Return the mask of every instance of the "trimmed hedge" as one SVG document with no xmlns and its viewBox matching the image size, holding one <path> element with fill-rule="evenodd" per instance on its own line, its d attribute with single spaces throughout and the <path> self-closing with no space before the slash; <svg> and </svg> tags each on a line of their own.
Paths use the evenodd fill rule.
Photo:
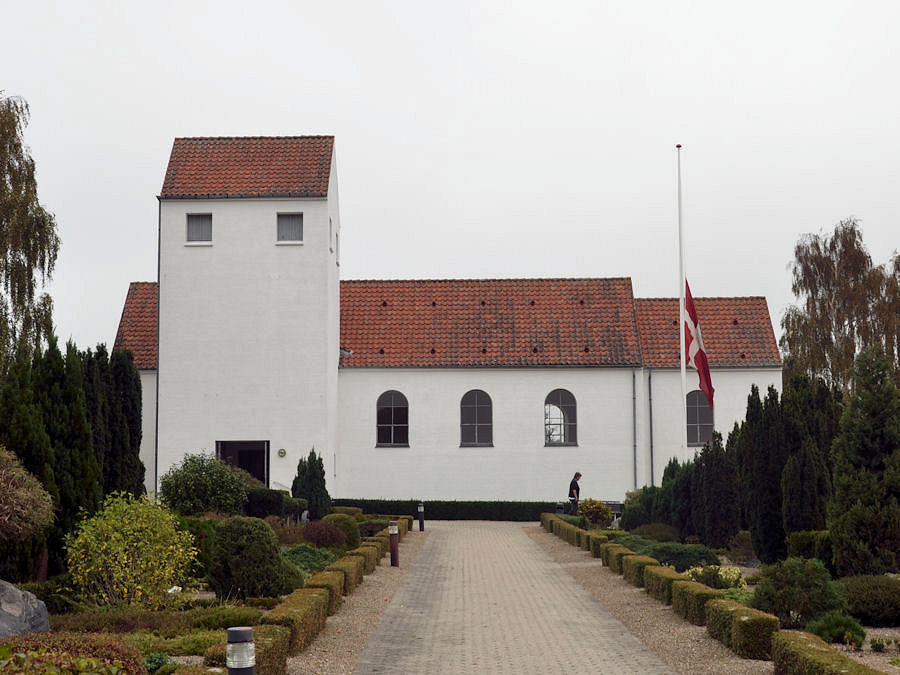
<svg viewBox="0 0 900 675">
<path fill-rule="evenodd" d="M 349 506 L 335 505 L 333 501 L 332 508 L 332 513 L 348 515 L 355 519 L 359 516 L 362 516 L 364 512 L 362 508 L 354 506 Z"/>
<path fill-rule="evenodd" d="M 334 571 L 339 572 L 343 575 L 342 592 L 343 595 L 348 595 L 353 592 L 362 580 L 364 567 L 364 560 L 357 556 L 346 556 L 324 568 L 326 572 L 330 572 Z"/>
<path fill-rule="evenodd" d="M 220 642 L 226 637 L 225 629 L 199 629 L 166 637 L 154 631 L 140 630 L 118 634 L 116 638 L 138 650 L 143 654 L 158 653 L 164 653 L 174 656 L 201 655 L 210 647 Z"/>
<path fill-rule="evenodd" d="M 684 580 L 678 580 L 672 582 L 672 606 L 675 613 L 696 625 L 704 625 L 706 620 L 706 611 L 705 606 L 708 601 L 724 597 L 721 591 L 717 590 L 696 582 Z"/>
<path fill-rule="evenodd" d="M 669 567 L 661 566 L 657 567 L 646 567 L 644 570 L 644 585 L 650 595 L 661 602 L 668 604 L 672 604 L 672 585 L 675 581 L 686 580 L 688 579 L 682 574 Z"/>
<path fill-rule="evenodd" d="M 253 634 L 255 646 L 255 674 L 260 675 L 280 675 L 285 672 L 287 658 L 289 654 L 291 635 L 289 629 L 284 626 L 267 624 L 253 626 Z M 209 667 L 226 668 L 226 662 L 227 642 L 222 642 L 207 649 L 204 655 L 204 665 Z"/>
<path fill-rule="evenodd" d="M 217 629 L 241 625 L 253 625 L 262 615 L 262 611 L 252 607 L 217 606 L 206 608 L 197 608 L 183 611 L 169 610 L 151 612 L 135 608 L 125 608 L 113 610 L 93 610 L 72 614 L 50 615 L 51 630 L 58 631 L 102 633 L 125 633 L 137 630 L 159 631 L 171 634 L 197 629 Z"/>
<path fill-rule="evenodd" d="M 365 537 L 361 540 L 361 545 L 368 544 L 372 544 L 378 547 L 378 558 L 379 560 L 384 557 L 389 547 L 389 535 L 373 535 L 375 536 Z"/>
<path fill-rule="evenodd" d="M 711 565 L 719 565 L 720 561 L 713 551 L 706 546 L 698 544 L 682 544 L 674 542 L 660 542 L 635 535 L 623 534 L 615 537 L 615 541 L 631 549 L 637 553 L 655 558 L 663 564 L 673 566 L 676 570 L 681 572 L 693 566 L 702 564 Z"/>
<path fill-rule="evenodd" d="M 444 520 L 483 520 L 528 522 L 539 521 L 542 512 L 555 512 L 556 502 L 496 501 L 472 501 L 436 500 L 423 502 L 425 519 Z M 354 499 L 333 499 L 333 504 L 345 506 L 359 506 L 366 514 L 383 513 L 412 514 L 417 520 L 419 500 L 396 500 Z"/>
<path fill-rule="evenodd" d="M 247 495 L 247 503 L 245 509 L 247 516 L 263 519 L 267 516 L 274 515 L 280 517 L 284 515 L 284 507 L 285 495 L 282 491 L 266 488 L 258 488 L 248 490 Z"/>
<path fill-rule="evenodd" d="M 143 656 L 139 651 L 110 636 L 79 633 L 61 633 L 34 633 L 0 638 L 0 647 L 7 646 L 17 653 L 41 652 L 46 650 L 57 653 L 62 653 L 78 658 L 97 659 L 104 668 L 117 664 L 125 672 L 132 674 L 143 675 L 147 673 Z M 27 666 L 31 669 L 24 672 L 43 672 L 42 661 L 33 659 Z"/>
<path fill-rule="evenodd" d="M 857 675 L 873 675 L 879 672 L 853 660 L 828 645 L 815 635 L 798 631 L 778 630 L 772 637 L 772 658 L 775 667 L 774 672 L 780 675 L 804 675 L 811 673 L 830 675 L 842 674 Z"/>
<path fill-rule="evenodd" d="M 627 555 L 622 558 L 623 577 L 627 581 L 637 587 L 643 587 L 645 568 L 653 566 L 659 566 L 659 562 L 655 559 L 647 556 L 635 555 Z"/>
<path fill-rule="evenodd" d="M 637 554 L 633 551 L 621 545 L 620 548 L 612 550 L 609 556 L 610 566 L 617 574 L 622 575 L 624 571 L 623 566 L 623 561 L 625 557 L 635 555 Z"/>
<path fill-rule="evenodd" d="M 612 565 L 612 559 L 611 557 L 613 552 L 619 550 L 629 550 L 620 544 L 613 542 L 608 542 L 599 545 L 599 549 L 601 561 L 604 566 L 611 567 Z"/>
<path fill-rule="evenodd" d="M 284 601 L 261 619 L 261 624 L 273 624 L 287 627 L 290 632 L 289 647 L 290 654 L 296 654 L 304 650 L 325 626 L 329 605 L 329 593 L 328 589 L 308 587 L 296 590 L 284 599 Z"/>
<path fill-rule="evenodd" d="M 363 574 L 370 574 L 374 571 L 378 564 L 379 559 L 379 546 L 372 544 L 361 544 L 360 546 L 347 552 L 347 556 L 359 556 L 363 558 L 364 564 Z"/>
<path fill-rule="evenodd" d="M 711 599 L 706 604 L 706 616 L 707 630 L 710 635 L 729 647 L 741 657 L 759 660 L 770 660 L 772 635 L 779 630 L 779 622 L 776 616 L 749 608 L 734 601 L 723 599 Z"/>
<path fill-rule="evenodd" d="M 334 615 L 342 603 L 342 593 L 344 585 L 344 573 L 339 571 L 324 571 L 315 574 L 306 581 L 305 588 L 321 588 L 326 589 L 329 593 L 328 615 Z"/>
<path fill-rule="evenodd" d="M 598 558 L 600 557 L 600 545 L 608 542 L 609 540 L 606 535 L 589 533 L 590 551 L 593 557 Z"/>
</svg>

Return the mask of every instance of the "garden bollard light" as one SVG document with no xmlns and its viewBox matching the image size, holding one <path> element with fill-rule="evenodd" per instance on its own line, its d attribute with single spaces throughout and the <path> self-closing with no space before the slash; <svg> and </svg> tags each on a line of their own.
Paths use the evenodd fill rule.
<svg viewBox="0 0 900 675">
<path fill-rule="evenodd" d="M 228 627 L 227 632 L 226 663 L 228 675 L 255 675 L 255 647 L 252 627 Z"/>
<path fill-rule="evenodd" d="M 420 532 L 424 531 L 424 504 L 420 501 L 418 505 L 419 529 Z"/>
<path fill-rule="evenodd" d="M 389 521 L 390 560 L 393 567 L 399 567 L 399 530 L 397 521 Z"/>
</svg>

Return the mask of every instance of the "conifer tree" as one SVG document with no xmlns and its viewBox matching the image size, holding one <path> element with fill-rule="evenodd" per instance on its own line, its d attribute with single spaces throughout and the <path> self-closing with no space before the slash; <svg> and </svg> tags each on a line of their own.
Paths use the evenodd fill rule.
<svg viewBox="0 0 900 675">
<path fill-rule="evenodd" d="M 110 382 L 112 387 L 111 406 L 116 412 L 111 417 L 111 426 L 118 455 L 119 478 L 118 483 L 114 489 L 138 495 L 145 492 L 144 480 L 145 468 L 139 456 L 142 436 L 141 393 L 140 373 L 136 369 L 131 351 L 114 350 L 109 361 Z"/>
<path fill-rule="evenodd" d="M 841 418 L 840 431 L 831 448 L 834 482 L 834 498 L 829 504 L 827 521 L 833 545 L 835 567 L 840 575 L 877 574 L 900 571 L 900 395 L 894 383 L 889 360 L 874 351 L 864 351 L 856 360 L 854 393 Z"/>
<path fill-rule="evenodd" d="M 770 386 L 763 404 L 760 442 L 757 448 L 759 455 L 758 468 L 753 489 L 756 495 L 756 531 L 750 530 L 756 553 L 762 562 L 771 563 L 784 558 L 787 552 L 782 513 L 781 477 L 786 461 L 786 455 L 781 407 L 777 390 Z"/>
<path fill-rule="evenodd" d="M 740 499 L 745 520 L 742 524 L 752 532 L 758 529 L 756 484 L 760 461 L 758 447 L 761 441 L 762 409 L 762 403 L 758 387 L 754 383 L 748 396 L 745 418 L 741 424 L 739 434 L 736 440 L 736 454 L 738 462 L 738 472 Z"/>
<path fill-rule="evenodd" d="M 331 509 L 331 499 L 327 491 L 323 461 L 313 448 L 307 458 L 301 458 L 298 463 L 297 474 L 293 482 L 291 491 L 294 498 L 302 498 L 307 500 L 310 519 L 320 519 L 329 513 Z"/>
<path fill-rule="evenodd" d="M 695 465 L 693 460 L 689 460 L 680 465 L 673 478 L 672 493 L 672 520 L 671 524 L 679 529 L 682 539 L 690 535 L 699 533 L 692 519 L 692 484 Z"/>
<path fill-rule="evenodd" d="M 702 485 L 700 490 L 702 503 L 702 531 L 700 535 L 703 542 L 709 546 L 717 548 L 725 547 L 730 539 L 739 530 L 739 513 L 736 494 L 737 485 L 736 468 L 730 460 L 722 443 L 721 433 L 714 432 L 711 440 L 700 452 L 696 461 L 698 468 L 702 467 Z"/>
<path fill-rule="evenodd" d="M 110 485 L 109 475 L 114 472 L 114 463 L 110 453 L 110 420 L 109 401 L 107 395 L 109 372 L 105 346 L 99 344 L 95 352 L 89 349 L 81 354 L 84 377 L 84 388 L 86 412 L 92 433 L 92 442 L 102 478 L 104 496 L 117 488 Z"/>
</svg>

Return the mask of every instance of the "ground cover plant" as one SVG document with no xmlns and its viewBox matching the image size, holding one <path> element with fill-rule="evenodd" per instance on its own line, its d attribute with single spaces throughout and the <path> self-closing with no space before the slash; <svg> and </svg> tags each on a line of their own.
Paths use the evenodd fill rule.
<svg viewBox="0 0 900 675">
<path fill-rule="evenodd" d="M 323 570 L 329 565 L 337 561 L 338 555 L 327 549 L 317 547 L 306 544 L 301 544 L 292 547 L 285 551 L 282 555 L 298 567 L 309 572 L 318 572 Z"/>
</svg>

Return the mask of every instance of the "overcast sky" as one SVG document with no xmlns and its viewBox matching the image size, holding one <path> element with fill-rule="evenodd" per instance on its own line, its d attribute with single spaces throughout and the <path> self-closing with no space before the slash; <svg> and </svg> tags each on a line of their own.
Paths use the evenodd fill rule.
<svg viewBox="0 0 900 675">
<path fill-rule="evenodd" d="M 776 330 L 791 295 L 789 266 L 796 241 L 803 233 L 830 231 L 839 220 L 855 215 L 874 260 L 883 264 L 900 243 L 900 3 L 894 2 L 684 2 L 188 2 L 0 2 L 0 90 L 26 98 L 33 114 L 25 136 L 37 165 L 40 200 L 57 218 L 62 245 L 53 284 L 57 334 L 83 348 L 113 341 L 129 281 L 157 280 L 157 199 L 175 136 L 334 134 L 336 140 L 342 223 L 342 278 L 631 277 L 637 297 L 678 295 L 673 146 L 682 143 L 687 273 L 695 296 L 766 295 Z"/>
</svg>

